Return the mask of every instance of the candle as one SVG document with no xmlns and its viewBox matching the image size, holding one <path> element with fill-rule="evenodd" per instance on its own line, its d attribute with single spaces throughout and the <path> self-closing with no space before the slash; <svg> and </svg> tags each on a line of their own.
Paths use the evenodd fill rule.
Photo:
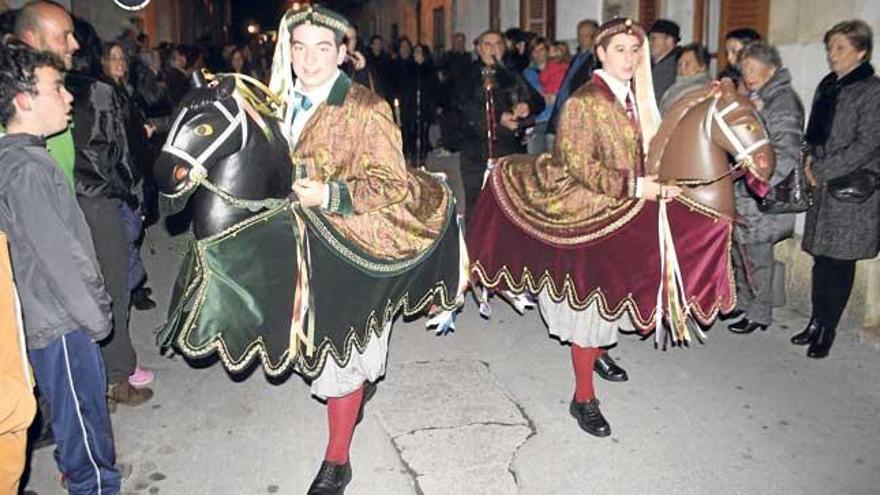
<svg viewBox="0 0 880 495">
<path fill-rule="evenodd" d="M 401 116 L 400 109 L 400 104 L 399 99 L 395 97 L 393 102 L 394 106 L 394 116 L 396 124 L 400 127 L 402 126 Z"/>
</svg>

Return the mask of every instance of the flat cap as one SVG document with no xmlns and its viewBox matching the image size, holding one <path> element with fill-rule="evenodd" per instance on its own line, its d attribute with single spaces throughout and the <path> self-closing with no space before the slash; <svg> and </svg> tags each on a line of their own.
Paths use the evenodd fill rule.
<svg viewBox="0 0 880 495">
<path fill-rule="evenodd" d="M 649 31 L 649 34 L 654 33 L 666 34 L 674 38 L 678 41 L 680 40 L 680 28 L 678 24 L 672 21 L 665 19 L 659 19 L 654 22 Z"/>
</svg>

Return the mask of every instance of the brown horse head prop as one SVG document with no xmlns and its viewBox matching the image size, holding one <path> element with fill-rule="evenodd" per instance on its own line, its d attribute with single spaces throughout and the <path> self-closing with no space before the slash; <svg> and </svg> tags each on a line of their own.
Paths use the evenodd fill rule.
<svg viewBox="0 0 880 495">
<path fill-rule="evenodd" d="M 710 214 L 732 220 L 736 218 L 731 175 L 738 167 L 764 181 L 770 180 L 776 162 L 766 131 L 752 103 L 746 96 L 738 94 L 734 85 L 728 78 L 719 83 L 715 83 L 687 94 L 669 109 L 657 133 L 651 142 L 646 164 L 648 173 L 658 174 L 662 182 L 683 185 L 684 191 L 680 198 L 686 203 Z M 731 155 L 736 165 L 732 170 L 729 163 Z"/>
</svg>

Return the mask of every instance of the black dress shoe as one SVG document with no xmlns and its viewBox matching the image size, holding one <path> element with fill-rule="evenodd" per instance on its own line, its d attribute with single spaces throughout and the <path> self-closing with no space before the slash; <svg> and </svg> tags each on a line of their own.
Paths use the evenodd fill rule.
<svg viewBox="0 0 880 495">
<path fill-rule="evenodd" d="M 829 353 L 836 335 L 835 329 L 824 326 L 820 326 L 817 332 L 811 341 L 807 352 L 807 356 L 813 358 L 825 358 Z"/>
<path fill-rule="evenodd" d="M 350 463 L 340 464 L 335 464 L 324 461 L 321 466 L 306 495 L 344 495 L 345 489 L 347 485 L 352 479 L 352 472 Z"/>
<path fill-rule="evenodd" d="M 145 287 L 141 287 L 132 292 L 131 301 L 135 309 L 142 311 L 152 310 L 157 306 L 156 302 L 150 298 L 152 291 L 150 288 Z"/>
<path fill-rule="evenodd" d="M 767 329 L 767 325 L 766 325 L 751 321 L 747 318 L 744 318 L 739 321 L 728 326 L 728 328 L 731 332 L 739 334 L 746 334 L 754 332 L 757 328 L 763 331 Z"/>
<path fill-rule="evenodd" d="M 579 403 L 573 397 L 570 407 L 570 413 L 577 421 L 580 428 L 590 434 L 599 437 L 605 437 L 611 434 L 610 426 L 602 414 L 599 408 L 599 401 L 595 398 L 587 402 Z"/>
<path fill-rule="evenodd" d="M 628 380 L 628 374 L 623 368 L 619 366 L 607 352 L 604 352 L 600 357 L 596 359 L 594 366 L 594 371 L 603 379 L 614 382 L 623 382 Z"/>
<path fill-rule="evenodd" d="M 745 314 L 745 311 L 740 309 L 735 309 L 727 314 L 722 314 L 718 317 L 723 321 L 725 321 L 739 318 Z"/>
<path fill-rule="evenodd" d="M 818 320 L 814 317 L 812 317 L 806 328 L 801 332 L 795 335 L 791 339 L 791 343 L 797 345 L 808 345 L 819 330 L 819 325 Z"/>
<path fill-rule="evenodd" d="M 374 395 L 376 391 L 377 383 L 368 381 L 364 385 L 364 390 L 363 395 L 362 402 L 359 409 L 358 414 L 356 421 L 356 426 L 363 420 L 364 410 L 366 404 Z"/>
</svg>

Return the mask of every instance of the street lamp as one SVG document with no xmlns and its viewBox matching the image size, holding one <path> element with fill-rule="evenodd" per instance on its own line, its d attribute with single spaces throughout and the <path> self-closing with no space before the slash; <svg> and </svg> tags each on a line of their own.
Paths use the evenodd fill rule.
<svg viewBox="0 0 880 495">
<path fill-rule="evenodd" d="M 246 32 L 250 35 L 256 35 L 260 33 L 260 27 L 258 23 L 254 21 L 252 21 L 247 23 L 246 28 Z"/>
</svg>

